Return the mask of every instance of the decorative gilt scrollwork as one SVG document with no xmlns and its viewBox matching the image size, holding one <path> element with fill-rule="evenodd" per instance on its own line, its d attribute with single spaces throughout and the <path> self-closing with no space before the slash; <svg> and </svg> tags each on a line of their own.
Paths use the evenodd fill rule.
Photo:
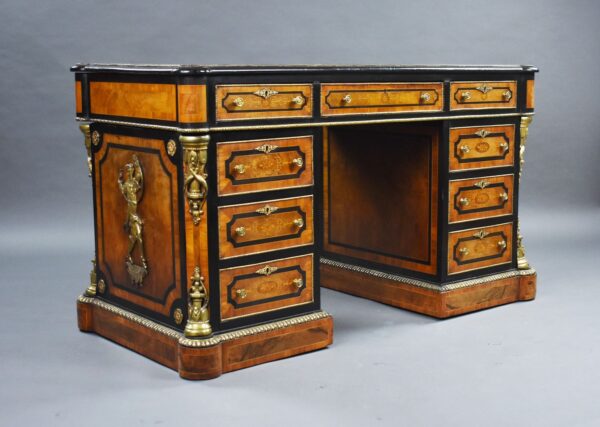
<svg viewBox="0 0 600 427">
<path fill-rule="evenodd" d="M 276 206 L 272 206 L 268 204 L 267 204 L 263 207 L 258 209 L 257 208 L 255 212 L 263 215 L 268 216 L 273 213 L 279 210 L 280 209 Z"/>
<path fill-rule="evenodd" d="M 489 233 L 483 230 L 481 230 L 473 234 L 473 237 L 480 239 L 482 239 L 489 235 Z"/>
<path fill-rule="evenodd" d="M 212 329 L 209 320 L 209 313 L 208 309 L 209 297 L 204 283 L 204 279 L 200 273 L 200 267 L 196 266 L 194 270 L 194 274 L 190 277 L 191 282 L 191 286 L 189 294 L 188 315 L 188 320 L 185 327 L 184 335 L 191 338 L 196 337 L 204 337 L 212 335 Z"/>
<path fill-rule="evenodd" d="M 257 274 L 268 276 L 277 271 L 278 269 L 278 267 L 270 266 L 268 265 L 260 269 L 255 272 Z"/>
<path fill-rule="evenodd" d="M 278 94 L 280 92 L 266 88 L 263 88 L 252 93 L 255 95 L 261 97 L 266 100 L 273 96 Z"/>
<path fill-rule="evenodd" d="M 180 141 L 182 144 L 184 152 L 183 156 L 184 174 L 184 189 L 189 205 L 189 212 L 192 216 L 194 225 L 199 225 L 203 212 L 203 208 L 207 198 L 208 190 L 207 175 L 205 171 L 207 160 L 207 155 L 209 136 L 180 136 Z"/>
<path fill-rule="evenodd" d="M 144 253 L 143 236 L 143 225 L 144 223 L 137 210 L 138 205 L 142 200 L 144 188 L 144 178 L 141 164 L 137 156 L 133 155 L 131 162 L 123 166 L 119 171 L 118 182 L 119 188 L 127 203 L 127 214 L 124 229 L 128 234 L 129 242 L 127 256 L 125 261 L 127 271 L 133 285 L 141 287 L 144 279 L 148 273 L 148 268 Z M 133 259 L 133 252 L 137 245 L 139 249 L 140 259 L 140 264 L 136 264 Z"/>
<path fill-rule="evenodd" d="M 176 154 L 177 148 L 176 142 L 172 139 L 167 142 L 167 152 L 170 157 L 172 157 Z"/>
<path fill-rule="evenodd" d="M 87 161 L 89 173 L 90 178 L 92 175 L 92 160 L 91 145 L 92 143 L 90 129 L 90 125 L 84 124 L 79 126 L 80 131 L 84 134 L 84 143 L 87 153 Z"/>
<path fill-rule="evenodd" d="M 521 179 L 524 163 L 524 157 L 528 134 L 529 126 L 534 118 L 530 116 L 522 116 L 520 124 L 520 143 L 519 158 L 520 162 L 519 175 L 519 180 Z M 520 231 L 520 225 L 517 221 L 517 265 L 519 269 L 529 269 L 530 266 L 526 258 L 525 249 L 522 242 L 523 238 Z"/>
<path fill-rule="evenodd" d="M 276 145 L 264 144 L 263 145 L 256 147 L 255 150 L 262 152 L 266 154 L 267 154 L 273 151 L 278 148 L 280 148 Z"/>
<path fill-rule="evenodd" d="M 486 94 L 492 90 L 494 88 L 484 83 L 476 88 L 479 91 L 484 94 Z"/>
</svg>

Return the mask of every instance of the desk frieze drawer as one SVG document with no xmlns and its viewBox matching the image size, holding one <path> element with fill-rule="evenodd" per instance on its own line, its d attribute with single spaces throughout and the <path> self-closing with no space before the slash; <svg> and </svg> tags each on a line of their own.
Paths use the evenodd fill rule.
<svg viewBox="0 0 600 427">
<path fill-rule="evenodd" d="M 291 84 L 278 85 L 216 85 L 216 121 L 287 118 L 312 118 L 312 85 L 308 84 L 295 85 Z"/>
<path fill-rule="evenodd" d="M 264 202 L 229 206 L 219 208 L 219 254 L 221 259 L 276 250 L 286 248 L 313 244 L 314 239 L 313 234 L 313 196 L 306 196 L 297 198 L 274 200 Z"/>
<path fill-rule="evenodd" d="M 515 125 L 502 125 L 500 126 L 485 126 L 450 128 L 450 152 L 449 163 L 450 171 L 485 168 L 492 167 L 513 166 L 514 160 Z"/>
<path fill-rule="evenodd" d="M 298 257 L 276 260 L 263 263 L 220 270 L 220 286 L 221 320 L 229 320 L 240 317 L 257 314 L 312 302 L 314 298 L 313 289 L 313 254 Z"/>
<path fill-rule="evenodd" d="M 326 116 L 366 114 L 379 114 L 424 111 L 443 111 L 443 83 L 355 83 L 353 84 L 323 84 L 321 88 L 321 115 Z"/>
<path fill-rule="evenodd" d="M 237 194 L 286 188 L 313 185 L 313 136 L 296 137 L 247 141 L 226 142 L 217 144 L 218 180 L 218 189 L 219 195 Z"/>
<path fill-rule="evenodd" d="M 457 82 L 451 83 L 450 94 L 450 110 L 477 109 L 490 109 L 507 108 L 512 109 L 516 108 L 517 102 L 517 86 L 515 81 L 498 81 L 488 82 L 479 81 L 475 82 Z"/>
<path fill-rule="evenodd" d="M 507 223 L 501 225 L 460 231 L 449 233 L 448 246 L 448 273 L 452 274 L 489 267 L 512 262 L 512 249 L 513 223 Z"/>
<path fill-rule="evenodd" d="M 449 185 L 449 222 L 451 223 L 511 214 L 513 209 L 513 174 L 505 175 L 470 179 L 452 180 Z"/>
</svg>

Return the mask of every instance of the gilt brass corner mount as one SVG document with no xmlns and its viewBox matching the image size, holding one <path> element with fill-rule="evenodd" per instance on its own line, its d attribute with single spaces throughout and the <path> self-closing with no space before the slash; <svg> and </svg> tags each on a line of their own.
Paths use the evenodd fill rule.
<svg viewBox="0 0 600 427">
<path fill-rule="evenodd" d="M 84 134 L 84 143 L 86 150 L 87 154 L 87 158 L 88 170 L 89 171 L 88 176 L 92 177 L 92 159 L 91 146 L 92 142 L 90 128 L 90 124 L 83 124 L 79 126 L 80 131 Z"/>
<path fill-rule="evenodd" d="M 192 216 L 193 224 L 197 226 L 200 222 L 203 214 L 203 208 L 207 198 L 208 190 L 207 175 L 205 171 L 207 162 L 207 155 L 209 140 L 209 135 L 195 136 L 189 136 L 179 136 L 183 149 L 184 189 L 189 207 L 189 212 Z"/>
<path fill-rule="evenodd" d="M 209 320 L 209 313 L 208 309 L 209 299 L 207 291 L 204 283 L 204 279 L 201 275 L 200 271 L 200 267 L 196 266 L 193 274 L 190 279 L 191 285 L 189 296 L 188 315 L 188 320 L 185 327 L 184 334 L 188 338 L 205 337 L 212 335 L 212 329 Z"/>
<path fill-rule="evenodd" d="M 95 259 L 91 261 L 91 262 L 93 266 L 91 271 L 90 274 L 90 283 L 84 294 L 88 297 L 95 297 L 97 293 L 97 280 L 96 265 L 96 261 Z"/>
</svg>

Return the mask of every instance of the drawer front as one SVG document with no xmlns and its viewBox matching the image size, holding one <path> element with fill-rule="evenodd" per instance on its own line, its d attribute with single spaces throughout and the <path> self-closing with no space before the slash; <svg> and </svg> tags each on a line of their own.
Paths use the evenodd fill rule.
<svg viewBox="0 0 600 427">
<path fill-rule="evenodd" d="M 449 188 L 449 223 L 511 214 L 513 209 L 513 174 L 509 175 L 505 175 L 471 179 L 456 180 L 450 181 Z"/>
<path fill-rule="evenodd" d="M 217 121 L 261 119 L 312 117 L 312 84 L 299 85 L 216 85 L 216 117 Z"/>
<path fill-rule="evenodd" d="M 219 249 L 221 259 L 297 246 L 313 244 L 313 196 L 308 196 L 291 199 L 273 200 L 266 202 L 229 206 L 219 208 Z"/>
<path fill-rule="evenodd" d="M 326 116 L 358 114 L 378 114 L 420 111 L 443 111 L 443 83 L 387 83 L 383 84 L 375 83 L 361 84 L 324 84 L 321 88 L 321 115 Z"/>
<path fill-rule="evenodd" d="M 450 171 L 472 169 L 506 166 L 513 166 L 514 160 L 514 155 L 515 129 L 514 125 L 503 125 L 501 126 L 463 127 L 450 129 L 450 148 L 449 165 Z"/>
<path fill-rule="evenodd" d="M 516 108 L 517 99 L 516 86 L 516 81 L 488 82 L 459 82 L 451 83 L 450 96 L 450 110 L 475 109 L 481 109 Z"/>
<path fill-rule="evenodd" d="M 217 147 L 218 175 L 218 191 L 220 195 L 235 194 L 311 185 L 313 181 L 313 136 L 303 136 L 301 137 L 219 143 Z"/>
<path fill-rule="evenodd" d="M 303 256 L 278 260 L 257 264 L 221 270 L 220 275 L 221 320 L 226 320 L 265 312 L 313 302 L 313 254 Z"/>
<path fill-rule="evenodd" d="M 448 273 L 453 274 L 492 266 L 512 262 L 512 243 L 513 223 L 508 223 L 497 226 L 466 230 L 449 233 L 448 246 Z"/>
</svg>

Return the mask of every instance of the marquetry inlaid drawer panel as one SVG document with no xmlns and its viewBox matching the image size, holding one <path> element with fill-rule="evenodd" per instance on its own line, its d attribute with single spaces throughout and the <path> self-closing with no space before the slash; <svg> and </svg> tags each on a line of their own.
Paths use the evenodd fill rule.
<svg viewBox="0 0 600 427">
<path fill-rule="evenodd" d="M 286 84 L 282 85 L 216 85 L 216 117 L 217 121 L 236 120 L 312 117 L 312 85 L 308 84 L 299 85 Z"/>
<path fill-rule="evenodd" d="M 512 262 L 513 223 L 507 223 L 500 225 L 459 231 L 449 233 L 448 246 L 448 273 L 452 274 Z"/>
<path fill-rule="evenodd" d="M 298 137 L 234 142 L 220 143 L 217 146 L 218 176 L 218 190 L 220 195 L 261 191 L 311 185 L 313 181 L 313 136 Z"/>
<path fill-rule="evenodd" d="M 263 263 L 220 270 L 220 285 L 221 319 L 226 320 L 238 317 L 251 315 L 307 303 L 313 302 L 313 254 L 298 257 L 276 260 Z"/>
<path fill-rule="evenodd" d="M 281 249 L 290 247 L 313 244 L 313 199 L 311 195 L 297 198 L 274 200 L 264 202 L 223 207 L 219 208 L 219 252 L 221 258 L 226 258 Z"/>
<path fill-rule="evenodd" d="M 441 111 L 443 107 L 443 83 L 357 83 L 355 84 L 324 84 L 321 88 L 321 114 L 325 116 L 359 114 L 372 114 L 395 113 L 418 111 Z"/>
<path fill-rule="evenodd" d="M 517 86 L 515 81 L 479 81 L 475 82 L 459 82 L 451 83 L 450 96 L 450 110 L 475 109 L 479 109 L 516 108 L 517 102 Z"/>
<path fill-rule="evenodd" d="M 500 126 L 488 126 L 466 127 L 454 128 L 450 129 L 450 148 L 449 165 L 450 171 L 505 166 L 513 166 L 514 160 L 514 155 L 515 129 L 514 125 L 504 125 Z"/>
<path fill-rule="evenodd" d="M 449 223 L 511 214 L 513 209 L 513 174 L 507 175 L 468 179 L 454 180 L 450 181 L 449 188 Z"/>
</svg>

